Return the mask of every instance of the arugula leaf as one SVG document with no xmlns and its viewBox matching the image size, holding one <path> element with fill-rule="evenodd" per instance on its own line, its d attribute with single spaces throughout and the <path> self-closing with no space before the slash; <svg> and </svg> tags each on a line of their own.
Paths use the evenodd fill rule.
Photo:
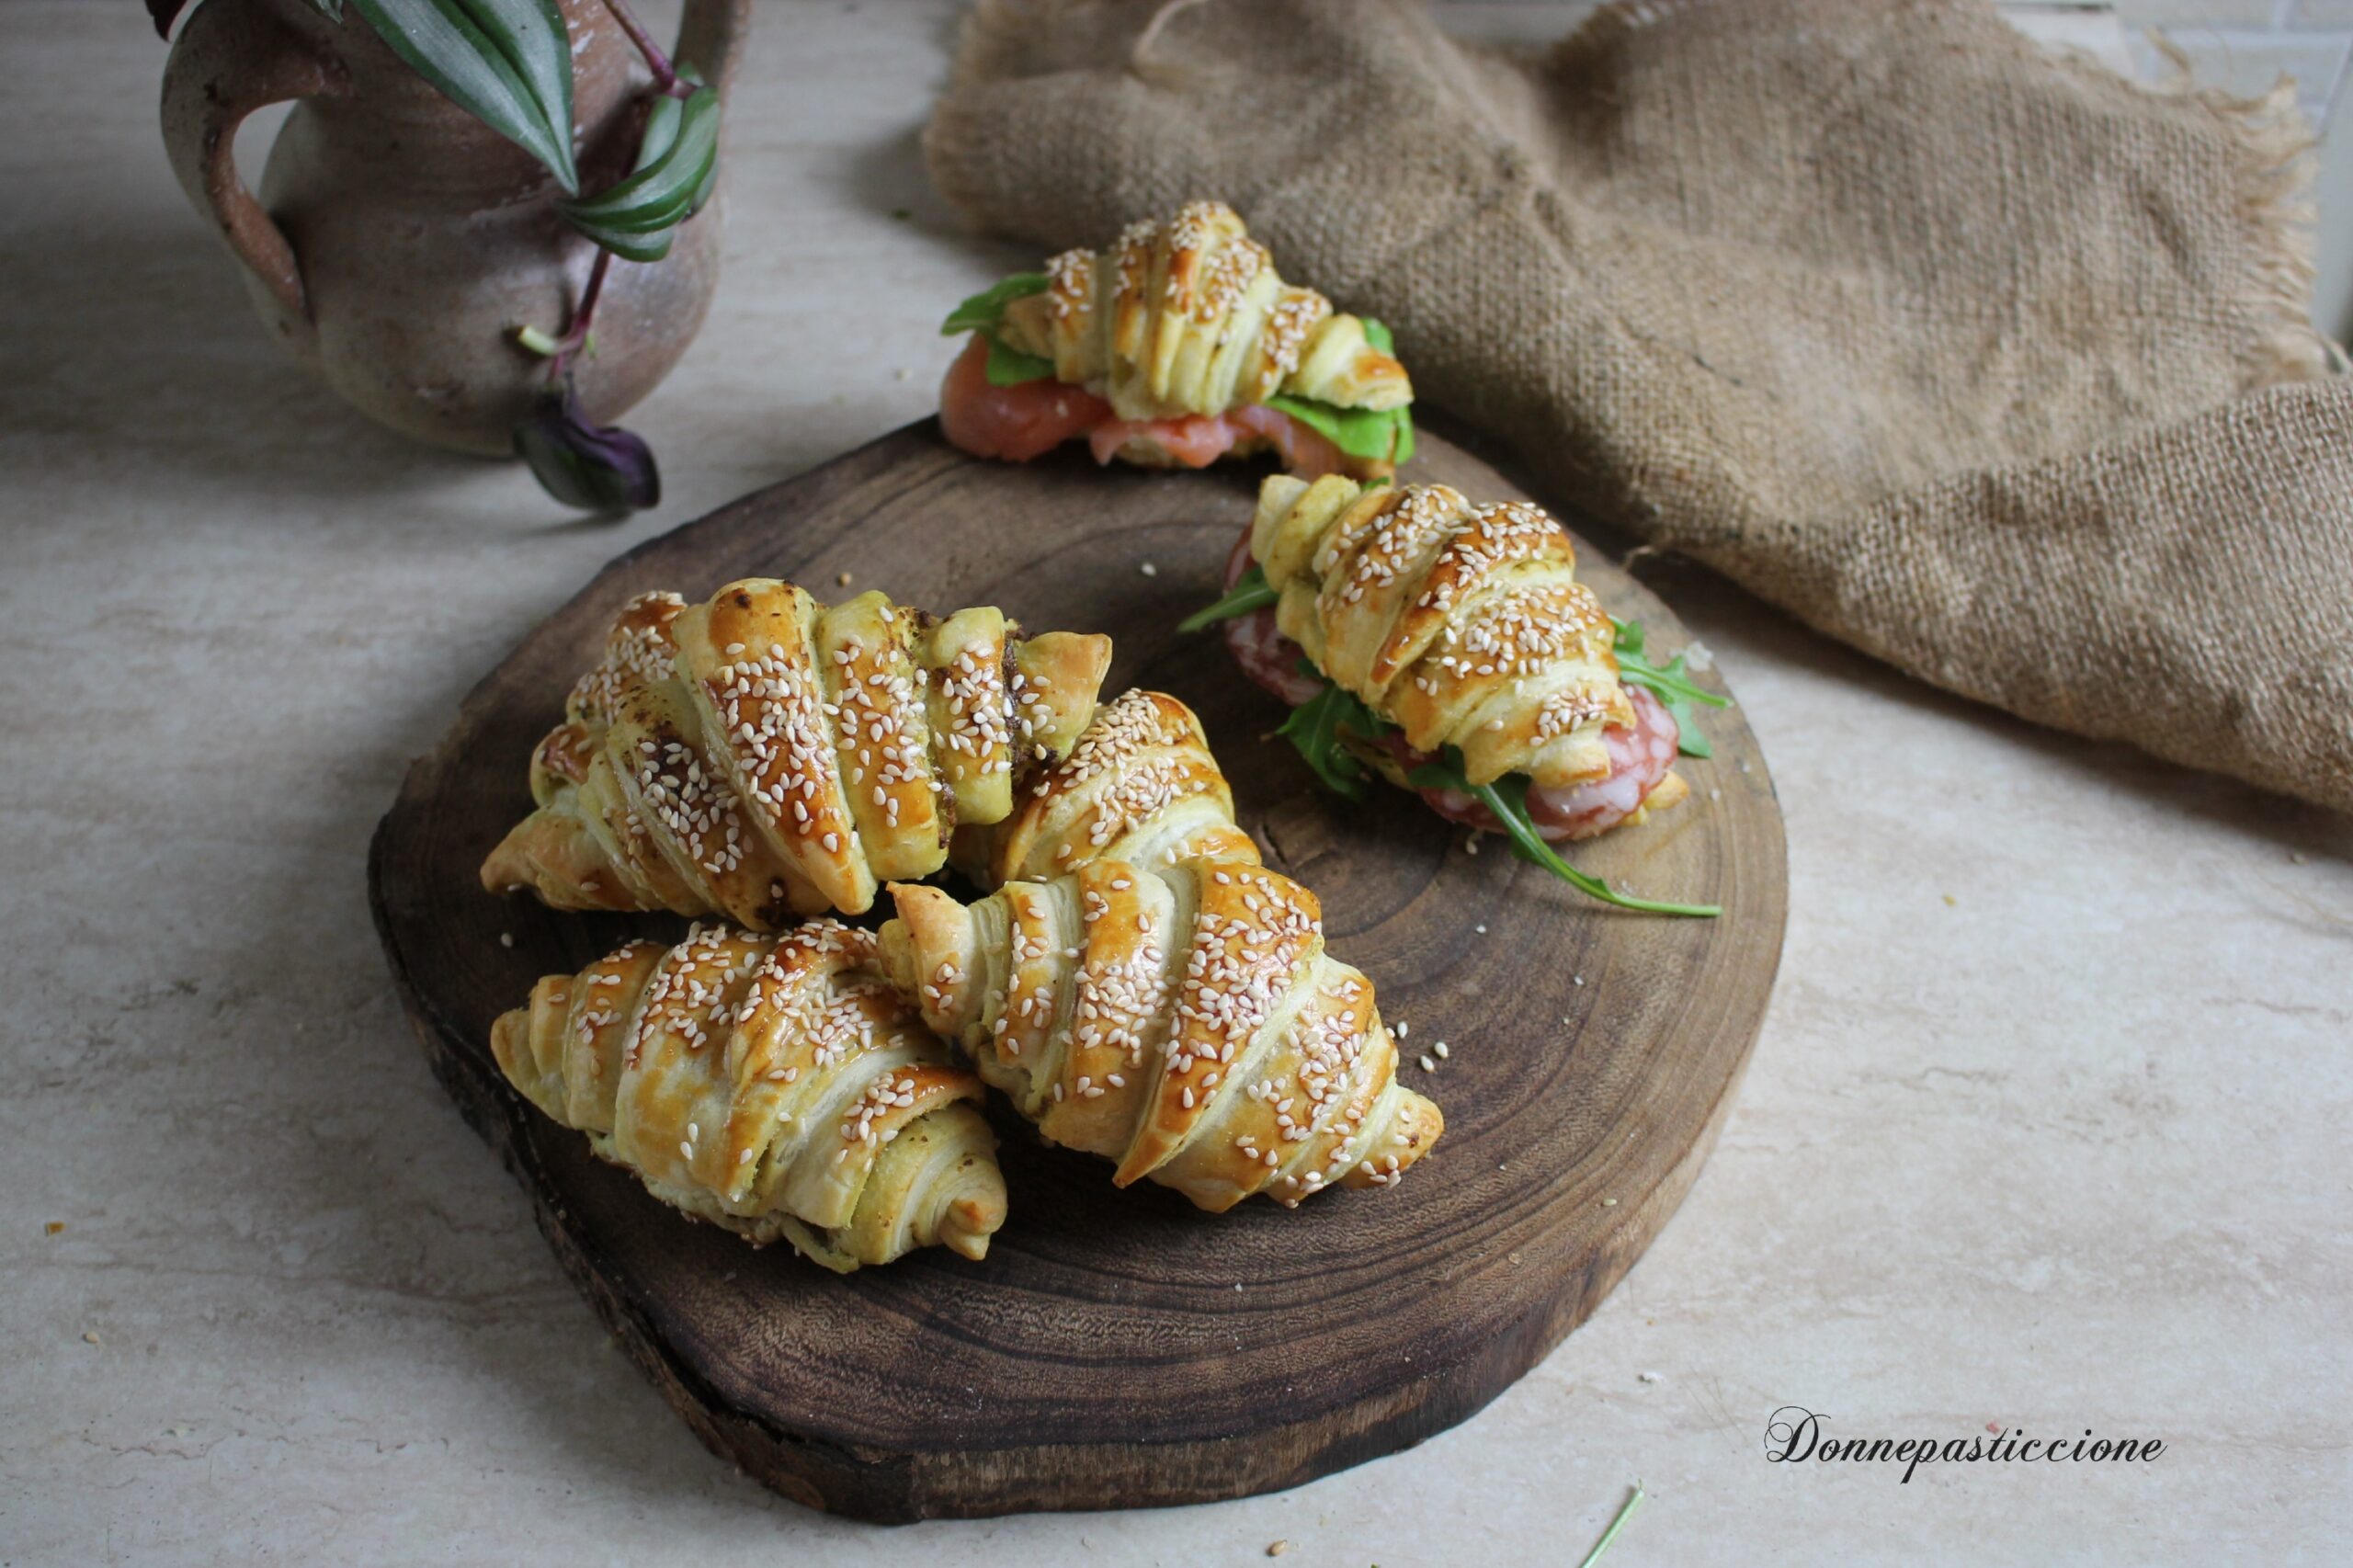
<svg viewBox="0 0 2353 1568">
<path fill-rule="evenodd" d="M 1277 603 L 1280 596 L 1267 581 L 1262 566 L 1254 562 L 1243 574 L 1230 591 L 1217 601 L 1180 621 L 1176 630 L 1183 634 L 1199 631 L 1215 623 L 1247 614 Z"/>
<path fill-rule="evenodd" d="M 983 328 L 981 333 L 990 346 L 985 369 L 986 379 L 991 386 L 1005 387 L 1052 377 L 1054 373 L 1053 360 L 1026 353 L 1006 346 L 994 330 Z"/>
<path fill-rule="evenodd" d="M 1267 397 L 1264 403 L 1316 430 L 1348 455 L 1364 460 L 1406 461 L 1414 453 L 1413 424 L 1409 406 L 1385 411 L 1341 408 L 1322 401 L 1279 392 Z M 1362 318 L 1367 341 L 1383 353 L 1393 353 L 1393 339 L 1385 325 L 1373 318 Z"/>
<path fill-rule="evenodd" d="M 1046 290 L 1051 281 L 1043 272 L 1017 273 L 961 302 L 949 314 L 941 327 L 941 335 L 950 336 L 976 330 L 993 330 L 1006 305 L 1015 300 Z"/>
<path fill-rule="evenodd" d="M 1328 683 L 1318 696 L 1295 709 L 1277 733 L 1286 737 L 1327 787 L 1352 801 L 1365 798 L 1365 765 L 1341 744 L 1344 734 L 1352 733 L 1368 739 L 1376 736 L 1385 725 L 1356 699 L 1338 686 Z"/>
<path fill-rule="evenodd" d="M 1516 857 L 1547 870 L 1600 902 L 1641 912 L 1688 917 L 1713 917 L 1722 914 L 1720 906 L 1677 903 L 1649 900 L 1617 891 L 1604 880 L 1572 868 L 1535 829 L 1524 803 L 1530 781 L 1524 776 L 1511 773 L 1489 784 L 1474 785 L 1468 782 L 1458 749 L 1449 746 L 1439 760 L 1427 763 L 1409 773 L 1407 781 L 1416 788 L 1458 790 L 1477 798 L 1504 828 Z"/>
<path fill-rule="evenodd" d="M 1350 456 L 1370 460 L 1385 460 L 1411 455 L 1410 416 L 1404 409 L 1380 411 L 1339 408 L 1323 402 L 1279 392 L 1267 398 L 1264 403 L 1319 432 Z"/>
<path fill-rule="evenodd" d="M 1621 682 L 1646 688 L 1656 695 L 1678 725 L 1678 749 L 1684 755 L 1699 758 L 1712 757 L 1712 748 L 1699 728 L 1690 706 L 1696 702 L 1717 708 L 1730 707 L 1730 699 L 1692 683 L 1685 670 L 1687 652 L 1662 667 L 1651 662 L 1645 653 L 1646 633 L 1640 623 L 1614 619 L 1615 649 Z"/>
</svg>

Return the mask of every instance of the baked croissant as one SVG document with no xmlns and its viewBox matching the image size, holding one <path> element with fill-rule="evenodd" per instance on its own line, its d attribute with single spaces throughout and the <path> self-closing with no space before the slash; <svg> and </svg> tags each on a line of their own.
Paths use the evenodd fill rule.
<svg viewBox="0 0 2353 1568">
<path fill-rule="evenodd" d="M 1196 858 L 1257 860 L 1256 844 L 1234 822 L 1232 794 L 1196 715 L 1185 704 L 1165 694 L 1131 689 L 1097 710 L 1066 757 L 1040 771 L 1019 790 L 1013 812 L 999 823 L 959 828 L 951 851 L 951 863 L 984 888 L 1051 878 L 1100 859 L 1122 860 L 1156 868 Z"/>
<path fill-rule="evenodd" d="M 1006 1217 L 1006 1197 L 991 1132 L 975 1105 L 983 1090 L 880 977 L 873 934 L 819 919 L 779 937 L 701 926 L 676 948 L 634 941 L 577 974 L 541 978 L 526 1006 L 503 1015 L 493 1028 L 492 1051 L 508 1080 L 551 1119 L 585 1132 L 599 1156 L 632 1170 L 661 1200 L 765 1244 L 780 1237 L 825 1267 L 843 1272 L 937 1244 L 978 1260 Z"/>
<path fill-rule="evenodd" d="M 642 594 L 620 613 L 600 663 L 573 688 L 564 722 L 541 741 L 530 767 L 535 809 L 484 861 L 482 881 L 493 892 L 529 889 L 559 909 L 666 909 L 688 916 L 717 915 L 762 931 L 826 910 L 864 913 L 884 880 L 926 876 L 943 866 L 955 825 L 1000 821 L 1013 810 L 1017 778 L 1069 753 L 1095 704 L 1111 649 L 1107 637 L 1056 632 L 1027 638 L 995 608 L 963 609 L 942 621 L 870 592 L 830 608 L 788 581 L 750 578 L 690 608 L 674 593 Z"/>
<path fill-rule="evenodd" d="M 881 935 L 886 970 L 934 1028 L 963 1043 L 985 1081 L 1006 1093 L 1047 1139 L 1116 1161 L 1119 1186 L 1148 1177 L 1217 1212 L 1261 1191 L 1289 1205 L 1329 1185 L 1389 1185 L 1427 1151 L 1443 1130 L 1438 1108 L 1395 1081 L 1396 1046 L 1377 1010 L 1370 981 L 1326 954 L 1314 896 L 1284 876 L 1252 862 L 1198 860 L 1155 869 L 1102 859 L 1049 883 L 1015 882 L 968 908 L 933 887 L 893 885 L 896 915 Z"/>
<path fill-rule="evenodd" d="M 1681 801 L 1688 788 L 1673 770 L 1679 733 L 1676 718 L 1647 690 L 1620 682 L 1613 621 L 1576 575 L 1573 543 L 1543 510 L 1519 501 L 1477 506 L 1443 484 L 1365 488 L 1336 475 L 1312 483 L 1277 475 L 1266 481 L 1237 569 L 1255 561 L 1279 597 L 1273 607 L 1227 623 L 1228 641 L 1252 677 L 1295 704 L 1316 699 L 1327 682 L 1358 701 L 1389 733 L 1351 739 L 1351 751 L 1396 783 L 1422 790 L 1442 812 L 1494 829 L 1469 790 L 1516 776 L 1526 782 L 1526 808 L 1540 835 L 1558 840 L 1586 837 Z M 1462 785 L 1453 790 L 1408 784 L 1409 778 L 1449 747 L 1459 756 Z"/>
<path fill-rule="evenodd" d="M 950 315 L 948 330 L 976 334 L 943 388 L 942 422 L 950 440 L 977 455 L 1024 460 L 1084 433 L 1103 462 L 1116 455 L 1144 466 L 1203 466 L 1227 452 L 1278 448 L 1292 472 L 1383 474 L 1410 454 L 1411 381 L 1379 324 L 1336 311 L 1323 293 L 1288 284 L 1232 209 L 1221 201 L 1188 203 L 1168 223 L 1135 222 L 1108 249 L 1070 249 L 1048 261 L 1045 272 L 1007 280 Z"/>
</svg>

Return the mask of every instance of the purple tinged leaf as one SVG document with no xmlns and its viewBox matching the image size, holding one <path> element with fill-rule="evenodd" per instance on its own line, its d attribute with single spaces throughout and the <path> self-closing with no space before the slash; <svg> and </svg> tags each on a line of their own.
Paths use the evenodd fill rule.
<svg viewBox="0 0 2353 1568">
<path fill-rule="evenodd" d="M 621 428 L 594 426 L 583 414 L 569 376 L 560 391 L 551 390 L 513 432 L 514 448 L 546 491 L 558 501 L 585 511 L 615 515 L 658 506 L 661 494 L 658 468 L 649 446 L 640 437 Z"/>
</svg>

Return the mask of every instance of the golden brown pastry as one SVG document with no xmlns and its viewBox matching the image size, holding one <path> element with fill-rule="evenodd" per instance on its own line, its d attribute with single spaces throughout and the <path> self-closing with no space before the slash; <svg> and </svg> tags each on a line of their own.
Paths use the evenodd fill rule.
<svg viewBox="0 0 2353 1568">
<path fill-rule="evenodd" d="M 950 855 L 955 866 L 986 889 L 1017 880 L 1044 880 L 1103 858 L 1163 868 L 1191 858 L 1258 859 L 1256 844 L 1234 822 L 1232 794 L 1195 713 L 1176 699 L 1160 693 L 1131 689 L 1097 710 L 1066 757 L 1023 783 L 1011 815 L 997 824 L 960 827 Z"/>
<path fill-rule="evenodd" d="M 763 931 L 824 910 L 863 913 L 884 880 L 926 876 L 942 867 L 955 826 L 1000 821 L 1012 811 L 1017 778 L 1068 754 L 1093 710 L 1111 649 L 1104 637 L 1055 632 L 1029 638 L 995 608 L 966 609 L 938 620 L 871 592 L 830 608 L 788 581 L 751 578 L 689 609 L 675 594 L 643 594 L 623 609 L 599 664 L 572 691 L 565 722 L 540 744 L 530 771 L 536 809 L 484 861 L 482 881 L 494 892 L 528 889 L 558 909 L 667 909 L 685 915 L 718 915 Z"/>
<path fill-rule="evenodd" d="M 508 1079 L 546 1115 L 586 1133 L 599 1156 L 632 1170 L 661 1200 L 762 1244 L 781 1238 L 825 1267 L 843 1272 L 935 1244 L 978 1260 L 1006 1217 L 1006 1193 L 991 1132 L 975 1106 L 982 1088 L 880 977 L 873 935 L 822 919 L 777 937 L 701 926 L 676 948 L 634 941 L 575 975 L 547 975 L 534 988 L 528 1006 L 505 1014 L 493 1028 L 493 1052 Z"/>
<path fill-rule="evenodd" d="M 1259 1191 L 1289 1205 L 1330 1185 L 1389 1185 L 1427 1151 L 1443 1130 L 1438 1108 L 1395 1081 L 1396 1047 L 1377 1009 L 1370 980 L 1324 953 L 1318 903 L 1303 887 L 1251 861 L 1191 860 L 1155 870 L 1106 859 L 1048 883 L 1015 882 L 968 908 L 936 888 L 893 885 L 897 916 L 881 932 L 885 968 L 934 1028 L 963 1043 L 984 1080 L 1004 1092 L 1049 1140 L 1114 1160 L 1120 1187 L 1145 1177 L 1182 1192 L 1200 1208 L 1218 1212 Z"/>
<path fill-rule="evenodd" d="M 1203 466 L 1223 454 L 1278 447 L 1292 472 L 1382 474 L 1411 455 L 1411 382 L 1380 324 L 1336 311 L 1323 293 L 1288 284 L 1233 210 L 1222 201 L 1192 201 L 1165 223 L 1134 222 L 1108 249 L 1071 249 L 1050 259 L 1043 273 L 1011 278 L 958 308 L 945 330 L 975 334 L 943 390 L 942 420 L 950 440 L 977 455 L 1023 460 L 1084 434 L 1102 461 L 1115 456 L 1149 466 Z"/>
<path fill-rule="evenodd" d="M 1412 402 L 1411 381 L 1400 362 L 1368 341 L 1361 318 L 1336 311 L 1325 295 L 1284 282 L 1266 248 L 1249 236 L 1240 217 L 1222 201 L 1188 203 L 1165 224 L 1132 223 L 1110 248 L 1068 250 L 1047 262 L 1048 290 L 1012 301 L 997 327 L 1004 341 L 1019 351 L 1052 359 L 1058 381 L 1096 386 L 1122 419 L 1143 420 L 1183 415 L 1216 415 L 1284 392 L 1345 408 L 1392 409 Z"/>
</svg>

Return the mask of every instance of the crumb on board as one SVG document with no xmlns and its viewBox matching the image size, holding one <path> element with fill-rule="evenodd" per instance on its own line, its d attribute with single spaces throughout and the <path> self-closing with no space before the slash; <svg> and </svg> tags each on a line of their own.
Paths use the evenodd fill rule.
<svg viewBox="0 0 2353 1568">
<path fill-rule="evenodd" d="M 1654 1370 L 1646 1370 L 1638 1374 L 1640 1382 L 1654 1384 L 1663 1381 L 1661 1374 Z"/>
<path fill-rule="evenodd" d="M 512 949 L 514 945 L 514 939 L 511 932 L 502 932 L 499 938 L 502 949 Z"/>
<path fill-rule="evenodd" d="M 81 1337 L 86 1343 L 92 1346 L 97 1346 L 101 1344 L 100 1336 L 94 1331 L 85 1331 Z"/>
<path fill-rule="evenodd" d="M 1602 1207 L 1614 1207 L 1618 1205 L 1619 1200 L 1613 1197 L 1605 1197 L 1602 1200 Z"/>
<path fill-rule="evenodd" d="M 1941 894 L 1943 903 L 1948 906 L 1957 906 L 1957 899 L 1950 893 Z"/>
<path fill-rule="evenodd" d="M 45 1223 L 44 1233 L 51 1236 L 55 1236 L 64 1232 L 67 1227 L 64 1221 L 52 1221 Z"/>
<path fill-rule="evenodd" d="M 854 574 L 848 571 L 841 571 L 836 577 L 836 584 L 840 586 L 850 586 L 854 581 Z"/>
<path fill-rule="evenodd" d="M 1141 574 L 1147 577 L 1156 576 L 1157 568 L 1154 562 L 1148 561 L 1141 563 L 1140 568 Z"/>
<path fill-rule="evenodd" d="M 1286 1553 L 1290 1548 L 1289 1540 L 1278 1539 L 1267 1545 L 1266 1554 L 1270 1557 L 1279 1557 Z"/>
</svg>

